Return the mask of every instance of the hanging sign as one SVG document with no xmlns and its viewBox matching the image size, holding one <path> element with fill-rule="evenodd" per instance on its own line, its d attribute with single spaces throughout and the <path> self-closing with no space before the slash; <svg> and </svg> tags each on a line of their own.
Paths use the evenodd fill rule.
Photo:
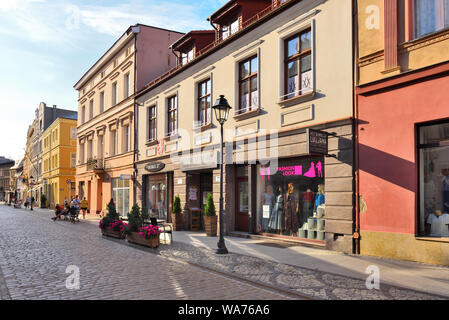
<svg viewBox="0 0 449 320">
<path fill-rule="evenodd" d="M 328 155 L 328 133 L 316 130 L 311 129 L 307 129 L 306 135 L 307 137 L 307 153 L 309 154 L 313 154 Z"/>
<path fill-rule="evenodd" d="M 161 162 L 152 162 L 154 163 L 150 163 L 145 166 L 145 170 L 149 172 L 158 172 L 164 169 L 165 168 L 165 164 Z"/>
</svg>

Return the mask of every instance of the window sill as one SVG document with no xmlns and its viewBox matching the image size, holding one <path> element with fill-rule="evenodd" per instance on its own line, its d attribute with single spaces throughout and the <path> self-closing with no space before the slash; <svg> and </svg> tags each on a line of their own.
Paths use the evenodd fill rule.
<svg viewBox="0 0 449 320">
<path fill-rule="evenodd" d="M 443 238 L 435 237 L 429 237 L 419 236 L 421 237 L 416 237 L 416 240 L 420 241 L 424 241 L 435 242 L 449 243 L 449 237 L 441 237 Z"/>
<path fill-rule="evenodd" d="M 316 92 L 314 91 L 311 92 L 306 94 L 301 95 L 291 98 L 279 101 L 278 104 L 283 108 L 289 107 L 295 105 L 305 102 L 313 100 L 316 96 Z"/>
<path fill-rule="evenodd" d="M 178 132 L 174 133 L 170 135 L 166 135 L 164 138 L 165 141 L 169 141 L 176 140 L 180 138 L 179 134 L 177 133 Z"/>
<path fill-rule="evenodd" d="M 258 108 L 248 111 L 245 112 L 240 114 L 235 114 L 233 118 L 237 121 L 245 120 L 249 118 L 254 117 L 260 114 L 261 109 L 259 106 Z"/>
<path fill-rule="evenodd" d="M 208 130 L 212 128 L 212 123 L 210 123 L 203 125 L 194 127 L 194 131 L 201 132 L 207 131 Z"/>
<path fill-rule="evenodd" d="M 159 144 L 159 141 L 155 139 L 154 140 L 150 140 L 146 142 L 146 146 L 149 147 L 154 146 Z"/>
</svg>

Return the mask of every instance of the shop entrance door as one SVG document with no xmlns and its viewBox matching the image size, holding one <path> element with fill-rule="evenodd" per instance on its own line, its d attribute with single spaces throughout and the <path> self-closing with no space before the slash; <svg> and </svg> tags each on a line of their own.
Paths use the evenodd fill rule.
<svg viewBox="0 0 449 320">
<path fill-rule="evenodd" d="M 249 232 L 249 197 L 248 190 L 249 186 L 248 181 L 248 178 L 237 178 L 236 199 L 236 230 L 243 232 Z"/>
</svg>

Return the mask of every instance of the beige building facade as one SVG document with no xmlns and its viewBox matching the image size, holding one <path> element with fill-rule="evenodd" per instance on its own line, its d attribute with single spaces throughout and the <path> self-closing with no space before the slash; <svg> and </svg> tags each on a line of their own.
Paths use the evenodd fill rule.
<svg viewBox="0 0 449 320">
<path fill-rule="evenodd" d="M 129 28 L 103 56 L 87 71 L 74 87 L 79 93 L 78 106 L 77 151 L 76 176 L 76 189 L 79 196 L 88 200 L 90 213 L 100 213 L 111 199 L 115 201 L 118 211 L 122 216 L 127 216 L 133 204 L 135 183 L 134 182 L 134 139 L 135 125 L 134 118 L 135 102 L 134 95 L 136 91 L 142 89 L 144 84 L 148 83 L 174 66 L 176 62 L 175 56 L 168 48 L 170 43 L 177 40 L 182 34 L 173 31 L 165 30 L 139 24 Z"/>
<path fill-rule="evenodd" d="M 255 5 L 253 1 L 230 1 L 209 18 L 215 29 L 216 38 L 206 45 L 202 42 L 206 32 L 191 32 L 171 46 L 179 57 L 178 67 L 150 84 L 138 93 L 137 126 L 138 137 L 137 176 L 137 202 L 149 208 L 154 215 L 170 221 L 174 195 L 180 195 L 184 214 L 184 229 L 197 230 L 195 215 L 197 209 L 203 210 L 207 194 L 212 193 L 218 210 L 220 183 L 219 172 L 220 128 L 210 107 L 223 94 L 233 109 L 225 126 L 225 205 L 224 226 L 227 234 L 236 232 L 288 239 L 340 251 L 352 253 L 354 225 L 353 120 L 352 2 L 348 0 L 334 1 L 290 1 L 261 1 Z M 328 156 L 307 150 L 308 128 L 328 134 Z"/>
</svg>

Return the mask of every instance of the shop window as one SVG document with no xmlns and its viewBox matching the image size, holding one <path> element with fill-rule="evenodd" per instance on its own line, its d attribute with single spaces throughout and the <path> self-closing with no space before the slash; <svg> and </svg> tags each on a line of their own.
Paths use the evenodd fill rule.
<svg viewBox="0 0 449 320">
<path fill-rule="evenodd" d="M 312 34 L 311 29 L 309 29 L 289 38 L 285 42 L 285 80 L 284 78 L 285 86 L 285 98 L 288 99 L 308 93 L 310 93 L 313 89 L 312 53 L 312 41 L 311 36 Z"/>
<path fill-rule="evenodd" d="M 417 38 L 449 27 L 449 0 L 415 0 L 415 4 L 414 8 L 415 14 L 415 35 Z"/>
<path fill-rule="evenodd" d="M 167 208 L 168 190 L 166 182 L 166 176 L 164 175 L 162 176 L 154 176 L 156 177 L 147 176 L 146 185 L 147 192 L 146 199 L 146 204 L 150 213 L 152 217 L 156 217 L 162 220 L 167 220 Z"/>
<path fill-rule="evenodd" d="M 117 178 L 112 180 L 112 194 L 116 207 L 116 209 L 120 216 L 127 217 L 130 211 L 130 180 L 122 180 Z"/>
<path fill-rule="evenodd" d="M 324 240 L 325 215 L 324 196 L 324 157 L 308 157 L 292 160 L 280 161 L 277 172 L 270 172 L 270 167 L 259 165 L 257 169 L 257 232 L 317 240 Z"/>
<path fill-rule="evenodd" d="M 419 219 L 419 234 L 423 236 L 440 237 L 449 237 L 449 122 L 443 124 L 429 125 L 419 127 L 419 140 L 420 138 L 419 151 L 420 208 Z"/>
</svg>

